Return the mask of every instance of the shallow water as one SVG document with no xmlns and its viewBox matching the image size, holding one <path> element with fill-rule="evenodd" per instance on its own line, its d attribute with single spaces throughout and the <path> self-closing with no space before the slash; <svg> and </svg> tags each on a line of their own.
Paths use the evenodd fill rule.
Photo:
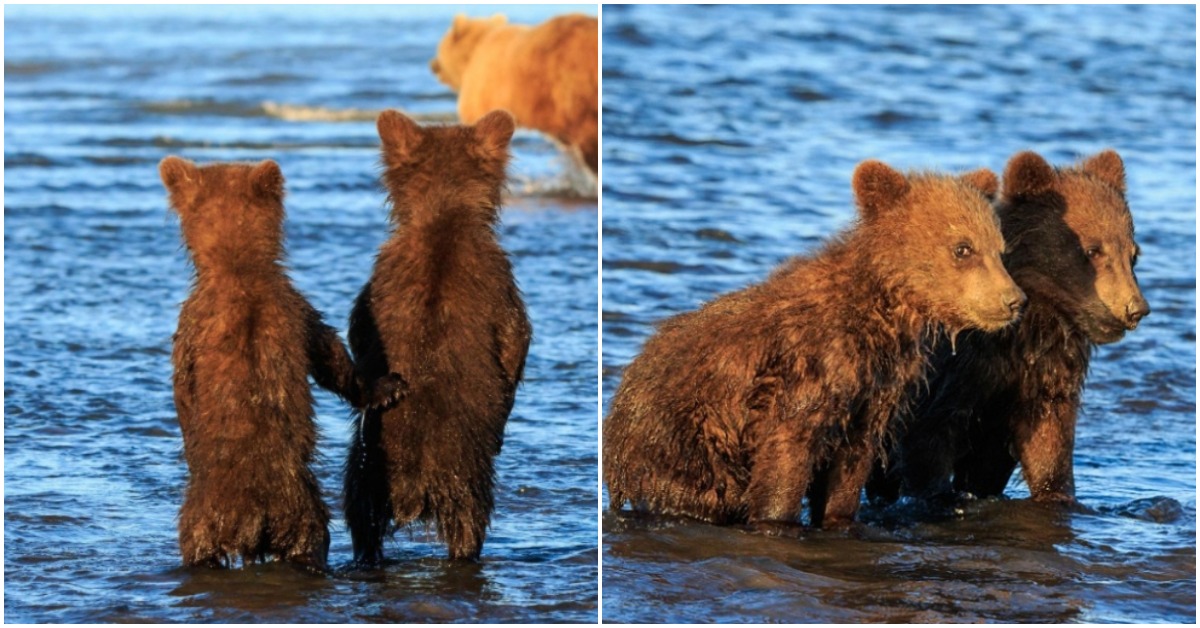
<svg viewBox="0 0 1200 628">
<path fill-rule="evenodd" d="M 170 384 L 170 341 L 191 276 L 155 165 L 167 153 L 200 161 L 277 159 L 287 179 L 287 240 L 292 279 L 343 334 L 350 307 L 386 234 L 384 194 L 377 184 L 378 141 L 373 122 L 376 111 L 396 106 L 430 120 L 453 120 L 455 97 L 429 74 L 427 63 L 455 11 L 444 7 L 6 8 L 5 58 L 5 620 L 12 622 L 240 621 L 300 622 L 389 621 L 595 621 L 597 613 L 596 425 L 596 200 L 552 144 L 534 133 L 519 132 L 500 238 L 512 257 L 536 332 L 526 372 L 498 462 L 496 508 L 481 565 L 457 565 L 443 559 L 444 549 L 421 532 L 400 532 L 387 547 L 385 569 L 315 577 L 278 563 L 225 572 L 180 568 L 174 525 L 186 477 Z M 319 476 L 329 504 L 340 503 L 340 462 L 349 436 L 349 409 L 332 395 L 318 390 Z M 344 568 L 351 556 L 349 537 L 339 519 L 332 527 L 331 565 Z M 534 22 L 564 10 L 560 7 L 527 7 L 506 12 L 515 20 Z"/>
<path fill-rule="evenodd" d="M 849 177 L 856 163 L 871 156 L 903 168 L 965 170 L 987 165 L 999 173 L 1012 153 L 1032 148 L 1058 164 L 1113 146 L 1125 158 L 1131 206 L 1143 252 L 1137 272 L 1153 313 L 1136 332 L 1096 352 L 1079 422 L 1075 464 L 1079 499 L 1095 512 L 1067 512 L 1030 503 L 1018 478 L 1006 491 L 1012 499 L 971 503 L 960 516 L 921 511 L 912 505 L 866 511 L 849 533 L 813 532 L 802 539 L 768 538 L 687 521 L 603 516 L 603 616 L 607 622 L 812 621 L 1194 622 L 1196 617 L 1195 292 L 1195 7 L 848 7 L 605 7 L 604 9 L 603 385 L 606 405 L 626 366 L 659 320 L 765 277 L 773 266 L 848 225 L 854 216 Z"/>
</svg>

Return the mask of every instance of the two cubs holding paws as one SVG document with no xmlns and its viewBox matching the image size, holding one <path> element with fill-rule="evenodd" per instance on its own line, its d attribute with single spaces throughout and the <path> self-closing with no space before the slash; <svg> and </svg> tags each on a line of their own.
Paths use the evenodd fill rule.
<svg viewBox="0 0 1200 628">
<path fill-rule="evenodd" d="M 345 466 L 344 505 L 357 563 L 371 565 L 381 561 L 383 539 L 393 527 L 418 521 L 433 523 L 453 558 L 478 559 L 493 507 L 494 462 L 521 378 L 532 331 L 512 270 L 495 232 L 515 125 L 542 131 L 566 146 L 593 175 L 598 171 L 598 24 L 596 18 L 572 13 L 533 27 L 511 24 L 502 16 L 478 20 L 459 15 L 439 45 L 431 70 L 459 94 L 460 127 L 424 128 L 393 110 L 378 117 L 393 230 L 353 308 L 349 328 L 350 352 L 313 307 L 293 288 L 282 265 L 283 177 L 276 163 L 198 165 L 170 156 L 159 166 L 196 272 L 192 294 L 182 308 L 173 354 L 175 397 L 191 476 L 178 527 L 185 564 L 226 565 L 275 557 L 320 570 L 326 567 L 329 515 L 310 467 L 317 441 L 308 378 L 348 400 L 355 412 L 354 436 Z"/>
<path fill-rule="evenodd" d="M 380 115 L 379 125 L 395 229 L 353 311 L 350 330 L 353 359 L 336 332 L 292 286 L 283 266 L 284 179 L 276 163 L 196 165 L 174 156 L 164 159 L 159 168 L 195 271 L 192 293 L 182 307 L 173 355 L 175 397 L 190 477 L 179 523 L 180 548 L 186 565 L 226 566 L 273 557 L 323 571 L 327 566 L 329 513 L 311 468 L 316 439 L 309 378 L 346 399 L 360 415 L 347 465 L 346 510 L 359 562 L 377 564 L 389 519 L 402 526 L 416 519 L 432 520 L 455 558 L 478 559 L 492 507 L 493 464 L 522 373 L 531 331 L 509 262 L 494 233 L 514 122 L 503 110 L 485 116 L 475 125 L 424 129 L 395 111 Z"/>
</svg>

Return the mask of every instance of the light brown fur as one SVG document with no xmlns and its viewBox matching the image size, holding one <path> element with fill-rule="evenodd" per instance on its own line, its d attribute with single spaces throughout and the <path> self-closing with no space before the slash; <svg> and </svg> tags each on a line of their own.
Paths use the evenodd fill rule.
<svg viewBox="0 0 1200 628">
<path fill-rule="evenodd" d="M 573 14 L 555 17 L 537 26 L 509 24 L 503 14 L 478 20 L 458 15 L 439 45 L 437 55 L 430 67 L 441 81 L 459 93 L 458 111 L 461 123 L 472 124 L 491 110 L 504 109 L 513 114 L 518 126 L 543 132 L 564 144 L 595 174 L 598 170 L 598 26 L 596 18 Z"/>
<path fill-rule="evenodd" d="M 937 327 L 998 329 L 1012 321 L 1023 297 L 999 262 L 1004 240 L 986 197 L 996 191 L 996 176 L 983 170 L 958 178 L 927 174 L 904 175 L 879 162 L 867 161 L 856 169 L 853 184 L 862 217 L 856 226 L 810 256 L 791 259 L 760 284 L 719 297 L 698 310 L 666 320 L 626 370 L 604 426 L 604 473 L 614 510 L 627 501 L 637 509 L 686 515 L 718 523 L 747 522 L 766 527 L 798 524 L 802 500 L 809 493 L 813 525 L 844 526 L 855 515 L 863 483 L 906 388 L 923 375 L 926 344 Z"/>
</svg>

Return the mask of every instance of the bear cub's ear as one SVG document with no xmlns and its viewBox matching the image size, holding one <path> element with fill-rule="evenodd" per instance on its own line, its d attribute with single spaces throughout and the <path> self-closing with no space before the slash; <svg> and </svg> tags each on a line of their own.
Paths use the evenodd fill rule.
<svg viewBox="0 0 1200 628">
<path fill-rule="evenodd" d="M 165 186 L 172 191 L 191 185 L 196 185 L 199 181 L 199 174 L 197 166 L 191 162 L 176 156 L 168 156 L 161 161 L 159 165 L 160 176 Z"/>
<path fill-rule="evenodd" d="M 1008 162 L 1003 177 L 1003 196 L 1010 198 L 1040 194 L 1049 190 L 1053 186 L 1056 176 L 1055 172 L 1046 160 L 1036 153 L 1031 151 L 1023 151 L 1013 156 Z"/>
<path fill-rule="evenodd" d="M 200 175 L 198 167 L 190 161 L 172 155 L 165 158 L 159 164 L 160 177 L 171 197 L 172 204 L 177 209 L 189 203 L 194 196 L 200 185 Z"/>
<path fill-rule="evenodd" d="M 484 157 L 491 158 L 502 157 L 507 149 L 515 131 L 515 118 L 508 112 L 504 110 L 494 110 L 479 119 L 473 127 L 473 132 L 478 142 Z"/>
<path fill-rule="evenodd" d="M 999 185 L 999 181 L 997 175 L 989 169 L 985 168 L 981 168 L 976 170 L 968 172 L 959 176 L 960 180 L 970 186 L 978 190 L 990 201 L 994 200 L 998 191 Z"/>
<path fill-rule="evenodd" d="M 423 133 L 421 127 L 413 120 L 398 111 L 389 109 L 382 112 L 379 116 L 377 122 L 377 129 L 387 156 L 406 157 L 411 154 L 420 143 Z"/>
<path fill-rule="evenodd" d="M 1112 186 L 1121 193 L 1125 193 L 1125 172 L 1122 159 L 1116 151 L 1108 149 L 1084 160 L 1081 165 L 1083 171 L 1098 178 Z"/>
<path fill-rule="evenodd" d="M 897 204 L 908 192 L 910 187 L 906 177 L 900 172 L 877 160 L 867 160 L 857 165 L 852 180 L 852 186 L 863 218 L 870 220 Z"/>
<path fill-rule="evenodd" d="M 281 199 L 284 193 L 284 180 L 281 170 L 277 163 L 271 160 L 264 160 L 253 168 L 250 175 L 250 179 L 255 192 L 261 195 Z"/>
</svg>

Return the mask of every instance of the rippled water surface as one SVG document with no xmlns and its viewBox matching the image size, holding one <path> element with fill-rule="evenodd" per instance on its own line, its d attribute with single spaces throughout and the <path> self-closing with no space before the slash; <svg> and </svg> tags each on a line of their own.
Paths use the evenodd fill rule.
<svg viewBox="0 0 1200 628">
<path fill-rule="evenodd" d="M 1067 512 L 1030 503 L 1026 488 L 1014 478 L 1008 500 L 971 503 L 960 516 L 941 516 L 909 506 L 867 511 L 849 533 L 813 532 L 803 539 L 766 538 L 687 521 L 603 516 L 603 610 L 605 621 L 1132 621 L 1194 622 L 1196 617 L 1195 212 L 1195 7 L 604 7 L 603 365 L 605 402 L 657 321 L 765 277 L 771 267 L 848 225 L 854 215 L 849 180 L 855 163 L 871 156 L 901 167 L 964 170 L 986 165 L 999 172 L 1012 153 L 1032 148 L 1058 164 L 1113 146 L 1126 160 L 1131 205 L 1143 254 L 1137 271 L 1154 313 L 1123 341 L 1097 350 L 1079 422 L 1075 465 L 1079 497 L 1094 512 Z"/>
<path fill-rule="evenodd" d="M 287 179 L 289 265 L 294 282 L 343 333 L 353 298 L 366 278 L 386 232 L 384 194 L 377 184 L 378 139 L 372 121 L 381 108 L 400 108 L 432 120 L 453 120 L 455 97 L 429 74 L 427 63 L 455 11 L 452 7 L 280 8 L 5 8 L 5 251 L 4 610 L 9 622 L 240 621 L 302 622 L 387 621 L 595 621 L 597 605 L 596 432 L 596 200 L 551 144 L 533 132 L 517 133 L 510 196 L 502 215 L 501 240 L 512 256 L 535 330 L 528 366 L 498 463 L 497 506 L 481 565 L 455 565 L 443 559 L 444 549 L 421 532 L 396 534 L 385 569 L 316 577 L 276 564 L 225 572 L 180 568 L 174 525 L 186 477 L 170 384 L 170 339 L 191 275 L 155 166 L 171 152 L 199 161 L 277 159 Z M 341 459 L 349 433 L 347 407 L 324 391 L 318 392 L 319 474 L 328 504 L 339 504 Z M 333 524 L 330 563 L 343 568 L 351 557 L 349 537 L 339 520 Z M 512 19 L 534 23 L 564 10 L 560 6 L 506 10 Z"/>
</svg>

